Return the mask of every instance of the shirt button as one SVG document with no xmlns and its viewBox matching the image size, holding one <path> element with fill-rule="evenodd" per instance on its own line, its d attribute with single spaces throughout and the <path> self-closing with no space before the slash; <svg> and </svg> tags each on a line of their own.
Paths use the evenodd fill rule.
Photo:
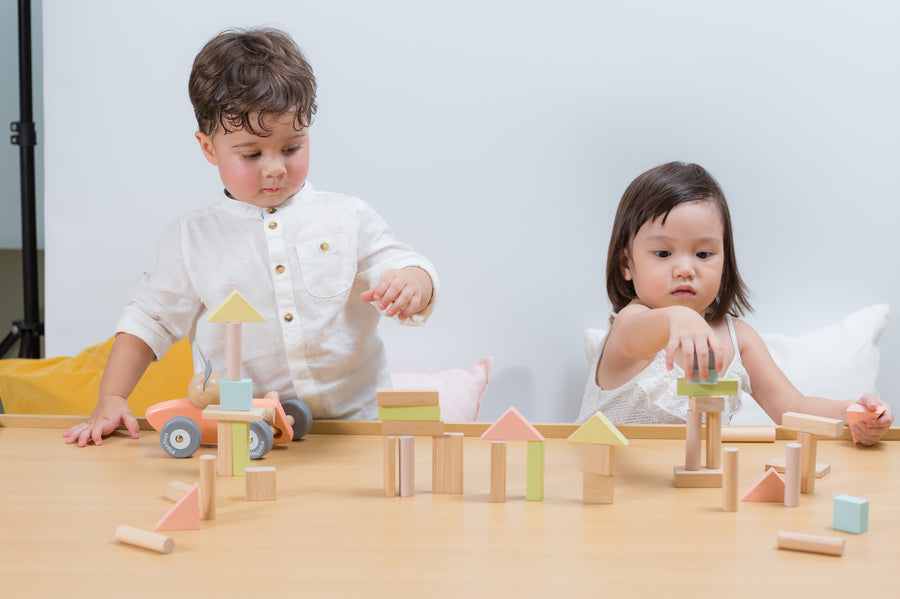
<svg viewBox="0 0 900 599">
<path fill-rule="evenodd" d="M 273 214 L 277 212 L 277 209 L 275 208 L 268 208 L 267 211 L 268 214 Z"/>
<path fill-rule="evenodd" d="M 280 274 L 281 272 L 282 274 L 285 270 L 285 268 L 284 266 L 279 264 L 275 267 L 275 271 Z"/>
<path fill-rule="evenodd" d="M 324 242 L 319 245 L 321 251 L 324 252 L 328 251 L 330 247 L 328 243 L 326 242 Z"/>
<path fill-rule="evenodd" d="M 287 322 L 291 322 L 293 319 L 293 315 L 290 313 L 288 313 L 284 315 L 284 320 Z"/>
<path fill-rule="evenodd" d="M 272 230 L 276 229 L 278 225 L 277 222 L 273 221 L 270 221 L 268 224 L 268 228 L 272 229 Z"/>
</svg>

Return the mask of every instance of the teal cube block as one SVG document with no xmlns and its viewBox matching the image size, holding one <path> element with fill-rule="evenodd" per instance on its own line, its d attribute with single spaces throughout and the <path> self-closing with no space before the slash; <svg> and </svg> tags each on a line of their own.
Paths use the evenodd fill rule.
<svg viewBox="0 0 900 599">
<path fill-rule="evenodd" d="M 252 407 L 253 392 L 252 385 L 252 379 L 247 378 L 236 381 L 224 380 L 220 380 L 220 407 L 224 410 L 247 411 Z"/>
<path fill-rule="evenodd" d="M 867 531 L 868 523 L 869 501 L 865 499 L 847 495 L 839 495 L 834 498 L 833 509 L 833 528 L 836 529 L 859 534 Z"/>
</svg>

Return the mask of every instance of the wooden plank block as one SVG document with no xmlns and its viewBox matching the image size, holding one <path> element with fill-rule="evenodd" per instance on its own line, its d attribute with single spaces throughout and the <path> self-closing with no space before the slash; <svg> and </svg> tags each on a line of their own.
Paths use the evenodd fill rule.
<svg viewBox="0 0 900 599">
<path fill-rule="evenodd" d="M 701 421 L 702 415 L 698 412 L 688 410 L 686 415 L 685 436 L 685 470 L 694 471 L 700 470 L 701 466 Z"/>
<path fill-rule="evenodd" d="M 835 537 L 808 534 L 786 531 L 779 531 L 777 534 L 777 542 L 778 548 L 800 551 L 818 553 L 837 556 L 842 556 L 844 551 L 845 543 L 844 539 Z"/>
<path fill-rule="evenodd" d="M 403 436 L 407 435 L 418 436 L 438 436 L 443 435 L 444 429 L 444 423 L 439 421 L 435 422 L 429 421 L 383 421 L 381 431 L 382 435 L 390 435 Z"/>
<path fill-rule="evenodd" d="M 490 502 L 506 502 L 507 445 L 506 441 L 491 441 L 491 456 Z"/>
<path fill-rule="evenodd" d="M 723 484 L 723 473 L 722 469 L 711 470 L 704 468 L 695 471 L 691 471 L 682 466 L 674 466 L 674 486 L 677 488 L 721 488 Z"/>
<path fill-rule="evenodd" d="M 721 414 L 717 412 L 706 412 L 707 419 L 706 430 L 706 467 L 710 469 L 717 469 L 721 467 Z"/>
<path fill-rule="evenodd" d="M 786 475 L 786 462 L 784 456 L 777 456 L 768 460 L 764 467 L 764 471 L 774 467 L 780 474 Z M 816 463 L 815 468 L 816 474 L 816 478 L 822 478 L 830 473 L 831 469 L 830 464 L 822 463 Z"/>
<path fill-rule="evenodd" d="M 682 396 L 708 397 L 711 396 L 731 396 L 738 394 L 738 380 L 735 378 L 720 378 L 716 384 L 695 384 L 682 378 L 677 379 L 677 395 Z"/>
<path fill-rule="evenodd" d="M 158 531 L 163 530 L 194 530 L 200 528 L 199 507 L 199 483 L 195 483 L 189 492 L 184 495 L 156 524 L 154 530 Z"/>
<path fill-rule="evenodd" d="M 581 470 L 583 473 L 602 474 L 608 476 L 614 476 L 614 471 L 615 447 L 606 445 L 581 444 Z"/>
<path fill-rule="evenodd" d="M 241 421 L 231 421 L 232 431 L 232 472 L 233 476 L 244 476 L 244 472 L 250 461 L 249 448 L 249 423 Z"/>
<path fill-rule="evenodd" d="M 216 456 L 209 454 L 199 456 L 200 468 L 199 508 L 201 520 L 215 520 L 216 514 L 215 489 L 216 491 Z"/>
<path fill-rule="evenodd" d="M 734 447 L 726 447 L 722 450 L 723 458 L 723 511 L 730 512 L 738 511 L 738 449 Z"/>
<path fill-rule="evenodd" d="M 227 421 L 218 421 L 217 426 L 217 472 L 219 476 L 232 476 L 233 470 L 233 445 L 232 441 L 233 431 L 231 422 Z"/>
<path fill-rule="evenodd" d="M 247 410 L 223 410 L 219 405 L 213 404 L 203 409 L 202 416 L 205 419 L 230 422 L 244 422 L 259 421 L 263 420 L 267 412 L 267 407 L 254 407 Z"/>
<path fill-rule="evenodd" d="M 815 489 L 815 470 L 817 447 L 817 440 L 814 434 L 803 432 L 798 432 L 798 440 L 802 446 L 801 469 L 801 493 L 806 494 L 813 493 Z"/>
<path fill-rule="evenodd" d="M 432 494 L 442 494 L 446 492 L 444 486 L 445 482 L 444 474 L 446 457 L 445 450 L 445 439 L 444 435 L 432 437 Z"/>
<path fill-rule="evenodd" d="M 245 499 L 248 501 L 274 501 L 276 498 L 276 468 L 273 466 L 249 466 L 245 468 Z"/>
<path fill-rule="evenodd" d="M 790 412 L 782 414 L 782 427 L 802 433 L 806 433 L 818 435 L 826 437 L 840 437 L 843 433 L 843 420 Z"/>
<path fill-rule="evenodd" d="M 397 474 L 398 444 L 396 436 L 385 436 L 383 440 L 383 457 L 384 479 L 384 497 L 395 497 L 397 494 Z"/>
<path fill-rule="evenodd" d="M 400 477 L 399 488 L 401 497 L 409 497 L 415 495 L 415 451 L 414 444 L 415 438 L 411 435 L 404 435 L 399 437 L 399 467 Z"/>
<path fill-rule="evenodd" d="M 179 481 L 172 481 L 168 483 L 167 482 L 165 494 L 166 498 L 173 501 L 178 501 L 191 489 L 192 485 L 190 484 Z"/>
<path fill-rule="evenodd" d="M 802 447 L 800 443 L 786 443 L 785 476 L 784 506 L 788 507 L 796 507 L 800 506 L 802 462 Z"/>
<path fill-rule="evenodd" d="M 378 416 L 379 420 L 388 421 L 440 421 L 440 406 L 399 406 L 397 407 L 378 407 Z"/>
<path fill-rule="evenodd" d="M 541 441 L 528 441 L 526 453 L 526 499 L 532 501 L 542 501 L 544 493 L 545 451 L 545 443 L 542 439 Z"/>
<path fill-rule="evenodd" d="M 448 494 L 463 494 L 463 457 L 464 437 L 462 433 L 444 433 L 444 447 L 445 454 L 443 478 L 444 480 L 444 492 Z"/>
<path fill-rule="evenodd" d="M 689 396 L 689 409 L 699 412 L 720 412 L 724 411 L 725 401 L 723 396 Z"/>
<path fill-rule="evenodd" d="M 776 439 L 776 428 L 773 426 L 737 426 L 723 426 L 722 431 L 722 442 L 727 443 L 752 442 L 757 442 L 774 443 Z"/>
<path fill-rule="evenodd" d="M 614 477 L 600 474 L 583 473 L 583 504 L 610 504 L 614 503 Z"/>
<path fill-rule="evenodd" d="M 141 529 L 126 525 L 120 525 L 116 531 L 116 537 L 118 541 L 128 544 L 163 553 L 170 553 L 174 546 L 174 542 L 172 538 L 161 534 Z"/>
<path fill-rule="evenodd" d="M 400 407 L 423 406 L 439 406 L 439 391 L 436 389 L 414 389 L 378 389 L 376 392 L 377 407 Z"/>
</svg>

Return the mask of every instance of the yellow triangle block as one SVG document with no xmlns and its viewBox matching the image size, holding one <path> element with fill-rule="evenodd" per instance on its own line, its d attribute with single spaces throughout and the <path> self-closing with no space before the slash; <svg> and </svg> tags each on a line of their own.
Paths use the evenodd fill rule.
<svg viewBox="0 0 900 599">
<path fill-rule="evenodd" d="M 630 442 L 606 416 L 602 412 L 598 411 L 580 427 L 568 437 L 567 441 L 578 443 L 586 443 L 619 446 L 627 446 Z"/>
<path fill-rule="evenodd" d="M 235 289 L 224 301 L 207 316 L 207 322 L 261 322 L 265 320 L 253 306 Z"/>
</svg>

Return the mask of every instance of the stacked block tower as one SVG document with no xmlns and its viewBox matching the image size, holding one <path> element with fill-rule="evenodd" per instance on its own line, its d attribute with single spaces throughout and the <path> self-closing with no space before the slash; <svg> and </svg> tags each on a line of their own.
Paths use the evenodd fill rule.
<svg viewBox="0 0 900 599">
<path fill-rule="evenodd" d="M 567 441 L 581 444 L 581 468 L 583 475 L 583 504 L 612 504 L 614 496 L 614 478 L 615 446 L 627 446 L 630 441 L 599 410 L 580 427 L 568 437 Z"/>
</svg>

